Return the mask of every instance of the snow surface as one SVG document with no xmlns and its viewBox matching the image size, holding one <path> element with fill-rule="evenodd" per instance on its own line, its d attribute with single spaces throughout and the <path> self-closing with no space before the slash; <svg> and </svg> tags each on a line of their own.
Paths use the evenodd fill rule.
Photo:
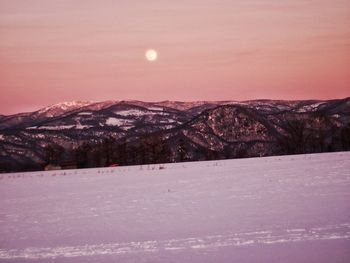
<svg viewBox="0 0 350 263">
<path fill-rule="evenodd" d="M 113 126 L 120 126 L 124 124 L 125 122 L 125 120 L 123 120 L 113 117 L 109 117 L 106 121 L 106 125 Z"/>
<path fill-rule="evenodd" d="M 156 111 L 162 111 L 165 109 L 161 107 L 148 107 L 149 110 Z"/>
<path fill-rule="evenodd" d="M 307 112 L 311 112 L 317 110 L 319 106 L 325 103 L 326 102 L 321 101 L 321 102 L 314 103 L 312 104 L 306 105 L 298 109 L 297 112 L 302 112 L 300 113 Z"/>
<path fill-rule="evenodd" d="M 142 116 L 150 112 L 146 111 L 143 111 L 135 109 L 131 109 L 129 110 L 121 110 L 114 112 L 117 114 L 123 116 Z"/>
<path fill-rule="evenodd" d="M 52 105 L 39 110 L 38 113 L 41 114 L 45 114 L 49 117 L 53 117 L 60 114 L 65 111 L 77 109 L 91 104 L 93 102 L 81 101 L 71 101 L 69 102 L 64 102 Z"/>
<path fill-rule="evenodd" d="M 319 154 L 186 163 L 40 172 L 5 174 L 0 175 L 0 262 L 204 262 L 350 262 L 350 152 L 339 153 Z"/>
<path fill-rule="evenodd" d="M 121 128 L 125 130 L 127 130 L 133 127 L 133 120 L 127 119 L 121 119 L 113 117 L 109 117 L 106 121 L 106 125 L 111 126 L 119 126 L 119 128 Z"/>
<path fill-rule="evenodd" d="M 120 110 L 113 112 L 116 114 L 121 116 L 128 117 L 132 116 L 134 117 L 138 117 L 146 115 L 169 115 L 169 113 L 157 110 L 158 111 L 142 110 L 135 109 L 132 109 L 128 110 Z"/>
<path fill-rule="evenodd" d="M 79 112 L 78 115 L 89 116 L 87 115 L 92 115 L 92 112 Z"/>
<path fill-rule="evenodd" d="M 37 127 L 37 126 L 28 127 L 25 129 L 34 130 L 32 129 L 49 130 L 58 130 L 75 129 L 84 129 L 94 127 L 91 125 L 83 125 L 80 123 L 75 124 L 77 125 L 65 125 L 47 126 L 41 126 Z"/>
</svg>

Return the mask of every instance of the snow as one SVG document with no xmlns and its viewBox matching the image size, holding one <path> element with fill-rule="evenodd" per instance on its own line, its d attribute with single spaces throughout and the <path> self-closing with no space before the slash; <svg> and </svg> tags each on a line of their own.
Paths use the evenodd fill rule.
<svg viewBox="0 0 350 263">
<path fill-rule="evenodd" d="M 75 124 L 77 125 L 64 125 L 46 126 L 38 126 L 40 127 L 35 126 L 29 127 L 25 129 L 30 129 L 30 130 L 34 129 L 47 130 L 58 130 L 73 129 L 84 129 L 94 127 L 91 125 L 83 125 L 79 123 Z"/>
<path fill-rule="evenodd" d="M 314 103 L 312 104 L 306 105 L 298 109 L 297 112 L 303 113 L 306 112 L 311 112 L 317 110 L 317 108 L 321 105 L 325 103 L 326 102 L 321 101 L 321 102 Z"/>
<path fill-rule="evenodd" d="M 147 113 L 148 113 L 147 111 L 143 111 L 134 109 L 129 109 L 131 110 L 124 110 L 116 111 L 115 113 L 122 116 L 142 116 L 146 114 Z"/>
<path fill-rule="evenodd" d="M 5 139 L 4 135 L 0 134 L 0 140 L 5 140 Z"/>
<path fill-rule="evenodd" d="M 207 262 L 350 262 L 350 152 L 200 162 L 56 171 L 6 174 L 0 174 L 0 261 L 23 262 Z"/>
<path fill-rule="evenodd" d="M 44 139 L 45 137 L 45 135 L 43 134 L 33 134 L 35 135 L 31 135 L 35 138 Z"/>
<path fill-rule="evenodd" d="M 118 126 L 123 129 L 126 130 L 127 130 L 134 127 L 133 124 L 133 120 L 125 119 L 120 119 L 113 117 L 109 117 L 106 121 L 106 125 L 111 126 Z"/>
<path fill-rule="evenodd" d="M 156 111 L 162 111 L 165 109 L 161 107 L 148 107 L 149 110 Z"/>
<path fill-rule="evenodd" d="M 146 115 L 169 115 L 169 113 L 161 111 L 151 111 L 145 110 L 132 109 L 128 110 L 121 110 L 114 112 L 115 114 L 126 117 L 135 116 L 133 117 L 138 117 Z"/>
<path fill-rule="evenodd" d="M 113 117 L 109 117 L 106 121 L 106 125 L 113 126 L 120 126 L 124 124 L 124 120 L 118 119 Z"/>
<path fill-rule="evenodd" d="M 75 129 L 85 129 L 90 128 L 95 126 L 92 125 L 82 125 L 81 123 L 77 123 L 75 126 Z"/>
<path fill-rule="evenodd" d="M 45 114 L 49 117 L 53 117 L 62 113 L 62 112 L 77 109 L 86 106 L 92 103 L 93 102 L 77 101 L 72 101 L 68 102 L 64 102 L 52 105 L 39 110 L 38 113 L 41 114 Z"/>
<path fill-rule="evenodd" d="M 40 126 L 36 129 L 51 130 L 58 130 L 71 129 L 75 127 L 75 125 L 57 125 L 53 126 Z"/>
</svg>

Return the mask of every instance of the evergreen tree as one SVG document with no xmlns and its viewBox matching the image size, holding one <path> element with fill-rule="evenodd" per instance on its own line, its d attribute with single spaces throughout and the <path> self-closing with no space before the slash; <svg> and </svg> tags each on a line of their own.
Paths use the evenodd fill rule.
<svg viewBox="0 0 350 263">
<path fill-rule="evenodd" d="M 187 159 L 187 148 L 185 144 L 185 142 L 183 138 L 180 138 L 178 142 L 177 151 L 177 159 L 181 162 L 186 161 Z"/>
<path fill-rule="evenodd" d="M 50 145 L 49 145 L 44 148 L 45 158 L 45 162 L 48 164 L 58 165 L 60 162 L 62 158 L 64 152 L 64 148 L 61 146 L 56 144 L 52 144 Z"/>
<path fill-rule="evenodd" d="M 90 167 L 89 156 L 89 155 L 91 152 L 92 147 L 87 143 L 85 143 L 83 144 L 75 150 L 75 161 L 78 168 L 86 168 Z"/>
<path fill-rule="evenodd" d="M 110 135 L 110 137 L 103 139 L 101 153 L 101 158 L 102 156 L 104 166 L 108 166 L 112 164 L 115 160 L 114 148 L 116 140 L 112 137 Z"/>
</svg>

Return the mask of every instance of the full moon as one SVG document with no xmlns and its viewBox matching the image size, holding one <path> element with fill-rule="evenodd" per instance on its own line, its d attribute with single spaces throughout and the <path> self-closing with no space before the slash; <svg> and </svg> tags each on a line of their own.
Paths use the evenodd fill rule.
<svg viewBox="0 0 350 263">
<path fill-rule="evenodd" d="M 148 50 L 147 50 L 145 54 L 147 60 L 149 61 L 153 61 L 157 60 L 157 58 L 158 56 L 156 51 L 152 49 Z"/>
</svg>

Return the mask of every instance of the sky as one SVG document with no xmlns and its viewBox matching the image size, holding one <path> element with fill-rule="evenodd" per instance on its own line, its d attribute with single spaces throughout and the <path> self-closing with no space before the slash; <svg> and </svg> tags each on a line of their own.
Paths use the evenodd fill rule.
<svg viewBox="0 0 350 263">
<path fill-rule="evenodd" d="M 0 114 L 10 114 L 38 109 L 59 102 L 76 100 L 83 101 L 125 100 L 132 99 L 150 101 L 175 100 L 185 101 L 206 100 L 290 99 L 330 99 L 350 96 L 350 0 L 344 0 L 192 0 L 26 0 L 0 0 Z M 149 48 L 158 52 L 157 61 L 148 61 L 144 54 Z"/>
</svg>

